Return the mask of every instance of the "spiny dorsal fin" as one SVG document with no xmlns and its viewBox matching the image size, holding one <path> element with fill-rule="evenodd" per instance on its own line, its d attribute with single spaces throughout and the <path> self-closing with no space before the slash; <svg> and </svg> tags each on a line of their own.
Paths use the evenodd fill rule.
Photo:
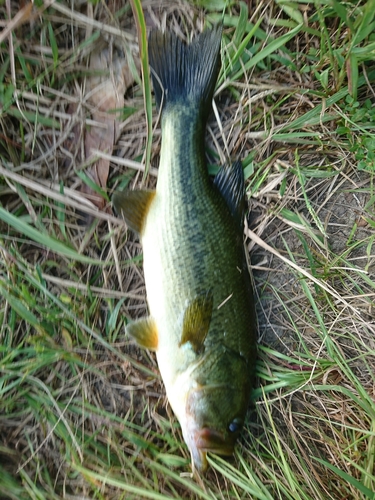
<svg viewBox="0 0 375 500">
<path fill-rule="evenodd" d="M 162 105 L 164 110 L 171 104 L 178 102 L 194 101 L 195 105 L 208 112 L 211 102 L 220 66 L 220 50 L 222 27 L 219 25 L 210 30 L 207 30 L 200 34 L 189 44 L 182 42 L 175 34 L 168 32 L 163 33 L 157 30 L 151 31 L 148 42 L 149 61 L 152 72 L 152 77 L 156 100 L 158 107 Z"/>
<path fill-rule="evenodd" d="M 195 353 L 198 354 L 203 351 L 203 345 L 208 332 L 211 321 L 213 306 L 213 298 L 212 291 L 208 291 L 192 300 L 187 307 L 184 314 L 181 340 L 178 346 L 180 346 L 188 342 L 190 343 Z"/>
<path fill-rule="evenodd" d="M 231 165 L 226 165 L 221 167 L 214 180 L 214 184 L 220 192 L 229 207 L 231 213 L 238 223 L 243 227 L 245 210 L 245 186 L 243 169 L 240 161 L 236 161 Z"/>
<path fill-rule="evenodd" d="M 158 344 L 158 333 L 157 328 L 155 322 L 152 318 L 148 317 L 134 321 L 126 326 L 126 333 L 132 337 L 137 343 L 141 347 L 146 348 L 152 350 L 157 350 Z"/>
<path fill-rule="evenodd" d="M 155 191 L 147 190 L 138 190 L 132 191 L 128 190 L 126 191 L 119 191 L 115 192 L 112 198 L 112 202 L 117 213 L 123 217 L 130 229 L 131 229 L 139 234 L 141 234 L 150 205 L 155 195 Z"/>
</svg>

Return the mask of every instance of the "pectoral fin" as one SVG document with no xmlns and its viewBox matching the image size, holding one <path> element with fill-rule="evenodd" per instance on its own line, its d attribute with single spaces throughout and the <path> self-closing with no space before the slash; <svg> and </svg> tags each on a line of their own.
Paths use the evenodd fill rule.
<svg viewBox="0 0 375 500">
<path fill-rule="evenodd" d="M 150 205 L 155 195 L 155 191 L 141 190 L 130 191 L 129 189 L 125 191 L 119 191 L 115 192 L 112 198 L 112 202 L 116 211 L 120 215 L 122 215 L 129 228 L 138 233 L 141 234 Z"/>
<path fill-rule="evenodd" d="M 146 348 L 152 350 L 156 350 L 158 346 L 158 335 L 157 328 L 155 322 L 152 318 L 148 317 L 137 320 L 131 323 L 126 326 L 126 333 L 130 335 L 137 343 L 141 347 Z"/>
<path fill-rule="evenodd" d="M 199 354 L 203 349 L 203 345 L 208 332 L 211 320 L 213 307 L 213 296 L 211 291 L 208 292 L 197 297 L 192 301 L 190 302 L 185 311 L 183 321 L 182 336 L 179 345 L 180 346 L 188 342 L 190 343 L 195 353 Z"/>
<path fill-rule="evenodd" d="M 214 180 L 214 184 L 220 192 L 227 204 L 233 216 L 243 228 L 245 208 L 245 186 L 243 168 L 240 161 L 236 161 L 231 165 L 224 165 L 219 171 Z"/>
</svg>

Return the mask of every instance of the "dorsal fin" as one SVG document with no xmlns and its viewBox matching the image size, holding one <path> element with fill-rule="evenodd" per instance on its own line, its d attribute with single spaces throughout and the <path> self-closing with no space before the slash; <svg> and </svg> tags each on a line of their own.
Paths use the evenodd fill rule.
<svg viewBox="0 0 375 500">
<path fill-rule="evenodd" d="M 147 190 L 128 190 L 124 191 L 118 191 L 113 194 L 112 202 L 117 213 L 122 216 L 129 227 L 131 229 L 139 234 L 141 234 L 150 205 L 155 195 L 155 191 Z"/>
<path fill-rule="evenodd" d="M 221 194 L 229 207 L 231 213 L 240 226 L 243 227 L 245 210 L 245 185 L 242 165 L 240 161 L 236 161 L 231 165 L 226 165 L 221 167 L 214 180 L 214 184 Z"/>
</svg>

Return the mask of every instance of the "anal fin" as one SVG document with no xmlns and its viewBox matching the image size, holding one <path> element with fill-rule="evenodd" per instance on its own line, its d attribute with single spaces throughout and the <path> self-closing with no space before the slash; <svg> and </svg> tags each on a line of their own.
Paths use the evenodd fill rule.
<svg viewBox="0 0 375 500">
<path fill-rule="evenodd" d="M 118 191 L 113 194 L 112 202 L 117 213 L 122 216 L 129 227 L 131 229 L 139 234 L 141 234 L 150 205 L 156 193 L 150 190 L 127 190 L 125 191 Z"/>
<path fill-rule="evenodd" d="M 195 353 L 198 354 L 203 351 L 203 347 L 205 339 L 208 333 L 212 315 L 213 305 L 213 296 L 211 291 L 210 291 L 198 296 L 191 301 L 187 307 L 184 314 L 181 340 L 179 346 L 189 342 Z"/>
<path fill-rule="evenodd" d="M 151 317 L 146 317 L 148 318 L 143 318 L 130 323 L 126 326 L 126 333 L 132 337 L 137 343 L 141 347 L 146 348 L 152 350 L 156 350 L 158 346 L 158 333 L 157 328 L 155 322 Z"/>
</svg>

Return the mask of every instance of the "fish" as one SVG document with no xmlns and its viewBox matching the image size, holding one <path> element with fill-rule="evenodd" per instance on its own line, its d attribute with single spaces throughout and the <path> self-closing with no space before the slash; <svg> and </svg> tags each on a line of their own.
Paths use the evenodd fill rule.
<svg viewBox="0 0 375 500">
<path fill-rule="evenodd" d="M 111 200 L 116 212 L 124 218 L 129 228 L 138 233 L 143 249 L 143 263 L 149 316 L 128 323 L 126 331 L 140 346 L 155 351 L 159 368 L 169 402 L 181 426 L 183 437 L 190 451 L 193 471 L 204 472 L 207 468 L 207 452 L 231 456 L 244 422 L 254 381 L 256 354 L 256 321 L 252 285 L 245 253 L 243 231 L 246 203 L 243 167 L 239 161 L 223 166 L 213 180 L 209 175 L 205 155 L 205 131 L 220 67 L 222 26 L 215 26 L 204 31 L 187 44 L 170 32 L 151 31 L 148 42 L 149 61 L 156 103 L 160 113 L 162 137 L 156 190 L 128 190 L 115 192 Z"/>
</svg>

